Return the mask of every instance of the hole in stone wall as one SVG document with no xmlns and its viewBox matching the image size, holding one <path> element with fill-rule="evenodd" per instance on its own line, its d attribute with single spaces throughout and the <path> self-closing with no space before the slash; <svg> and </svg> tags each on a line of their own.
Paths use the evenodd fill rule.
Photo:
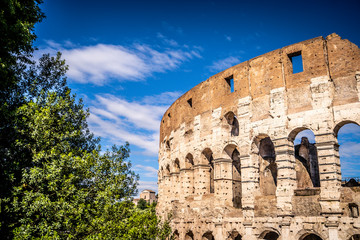
<svg viewBox="0 0 360 240">
<path fill-rule="evenodd" d="M 345 121 L 344 123 L 340 123 L 336 128 L 340 127 L 338 131 L 335 128 L 335 133 L 337 134 L 337 138 L 339 146 L 339 152 L 341 168 L 342 182 L 342 186 L 349 187 L 356 187 L 360 186 L 360 167 L 357 165 L 360 161 L 360 126 L 355 123 L 353 123 Z"/>
<path fill-rule="evenodd" d="M 352 236 L 348 239 L 351 240 L 360 240 L 360 234 L 357 234 Z"/>
<path fill-rule="evenodd" d="M 194 238 L 194 233 L 193 235 L 192 231 L 188 231 L 190 232 L 187 232 L 185 236 L 185 240 L 193 240 Z"/>
<path fill-rule="evenodd" d="M 280 237 L 279 236 L 276 232 L 268 232 L 264 237 L 263 239 L 270 240 L 276 240 Z"/>
<path fill-rule="evenodd" d="M 168 112 L 168 117 L 171 118 L 171 114 L 169 113 Z"/>
<path fill-rule="evenodd" d="M 355 203 L 349 203 L 350 216 L 354 218 L 358 218 L 359 216 L 359 212 L 358 205 Z"/>
<path fill-rule="evenodd" d="M 305 240 L 322 240 L 320 237 L 314 234 L 310 234 L 308 235 L 304 238 L 302 239 Z"/>
<path fill-rule="evenodd" d="M 226 113 L 224 117 L 226 118 L 228 124 L 231 125 L 231 136 L 238 136 L 239 134 L 239 123 L 237 119 L 237 118 L 234 113 L 230 111 L 231 112 Z"/>
<path fill-rule="evenodd" d="M 225 78 L 226 81 L 229 86 L 230 93 L 234 92 L 234 82 L 233 75 L 232 75 L 227 78 Z"/>
<path fill-rule="evenodd" d="M 187 102 L 191 108 L 192 106 L 192 98 L 191 98 L 187 100 Z"/>
<path fill-rule="evenodd" d="M 288 55 L 289 58 L 292 64 L 292 72 L 293 74 L 301 72 L 303 72 L 303 63 L 302 58 L 301 51 L 300 51 Z"/>
<path fill-rule="evenodd" d="M 317 149 L 315 145 L 315 136 L 312 131 L 307 129 L 298 133 L 294 141 L 295 158 L 297 159 L 299 163 L 296 167 L 297 174 L 298 188 L 320 187 L 320 179 L 318 161 Z"/>
</svg>

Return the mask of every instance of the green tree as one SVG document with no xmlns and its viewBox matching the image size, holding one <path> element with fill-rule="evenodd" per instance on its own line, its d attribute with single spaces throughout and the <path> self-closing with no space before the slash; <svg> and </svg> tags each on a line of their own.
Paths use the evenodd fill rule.
<svg viewBox="0 0 360 240">
<path fill-rule="evenodd" d="M 12 239 L 163 239 L 171 233 L 167 223 L 161 224 L 156 216 L 154 208 L 142 210 L 136 208 L 129 200 L 136 192 L 138 176 L 131 169 L 129 159 L 129 144 L 114 148 L 110 151 L 102 152 L 97 138 L 89 131 L 86 120 L 89 113 L 75 97 L 67 86 L 65 75 L 67 68 L 59 53 L 55 58 L 45 54 L 37 64 L 30 60 L 34 49 L 32 43 L 36 36 L 33 31 L 34 25 L 44 17 L 39 8 L 40 0 L 3 0 L 0 4 L 0 29 L 2 34 L 0 48 L 0 71 L 2 82 L 0 89 L 0 179 L 0 229 L 3 238 Z"/>
<path fill-rule="evenodd" d="M 147 202 L 145 201 L 147 200 L 145 200 L 141 198 L 140 198 L 138 202 L 137 207 L 142 210 L 146 209 L 148 206 Z"/>
</svg>

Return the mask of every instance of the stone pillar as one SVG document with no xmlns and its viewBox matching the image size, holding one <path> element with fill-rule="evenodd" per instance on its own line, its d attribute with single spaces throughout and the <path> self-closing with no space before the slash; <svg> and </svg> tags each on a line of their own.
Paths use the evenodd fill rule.
<svg viewBox="0 0 360 240">
<path fill-rule="evenodd" d="M 328 214 L 332 215 L 341 214 L 340 203 L 341 172 L 340 167 L 340 160 L 337 141 L 333 133 L 320 133 L 315 135 L 319 166 L 320 180 L 321 193 L 320 194 L 320 202 L 322 210 L 322 214 Z"/>
<path fill-rule="evenodd" d="M 168 203 L 172 200 L 170 199 L 171 197 L 171 176 L 169 175 L 163 177 L 163 198 L 167 204 Z"/>
<path fill-rule="evenodd" d="M 273 141 L 275 148 L 276 155 L 277 175 L 277 187 L 276 192 L 277 202 L 278 216 L 290 216 L 293 214 L 292 209 L 292 199 L 296 185 L 296 174 L 295 165 L 294 146 L 292 142 L 286 137 L 275 139 Z"/>
<path fill-rule="evenodd" d="M 245 229 L 245 234 L 242 238 L 242 240 L 257 240 L 257 238 L 254 233 L 253 230 L 254 226 L 253 228 L 253 224 L 254 223 L 250 222 L 245 221 L 243 224 Z"/>
<path fill-rule="evenodd" d="M 339 224 L 339 218 L 336 216 L 329 216 L 325 222 L 325 225 L 328 229 L 329 236 L 329 240 L 339 240 L 338 228 Z"/>
<path fill-rule="evenodd" d="M 171 180 L 170 184 L 171 192 L 171 200 L 178 200 L 180 195 L 181 190 L 181 186 L 182 184 L 179 180 L 179 172 L 174 172 L 172 173 L 171 174 Z"/>
<path fill-rule="evenodd" d="M 259 163 L 255 161 L 258 157 L 255 155 L 244 155 L 240 156 L 241 164 L 241 171 L 242 193 L 242 198 L 241 202 L 242 204 L 243 214 L 245 218 L 254 218 L 254 212 L 255 196 L 259 195 Z"/>
<path fill-rule="evenodd" d="M 195 192 L 196 195 L 201 195 L 205 194 L 210 193 L 210 169 L 209 165 L 204 164 L 194 165 L 194 172 L 195 180 L 194 184 Z"/>
<path fill-rule="evenodd" d="M 184 198 L 194 193 L 194 179 L 193 174 L 194 172 L 192 168 L 185 168 L 180 170 L 180 175 L 182 183 L 182 197 Z"/>
<path fill-rule="evenodd" d="M 221 201 L 224 204 L 232 206 L 232 200 L 233 196 L 232 191 L 232 159 L 219 158 L 219 159 L 214 160 L 215 170 L 214 182 L 215 188 L 215 194 Z"/>
<path fill-rule="evenodd" d="M 355 76 L 357 83 L 358 96 L 360 100 L 360 71 L 357 71 L 355 75 Z"/>
<path fill-rule="evenodd" d="M 291 219 L 290 217 L 286 217 L 282 219 L 280 223 L 281 229 L 281 233 L 280 240 L 285 240 L 292 239 L 290 235 L 290 229 Z"/>
</svg>

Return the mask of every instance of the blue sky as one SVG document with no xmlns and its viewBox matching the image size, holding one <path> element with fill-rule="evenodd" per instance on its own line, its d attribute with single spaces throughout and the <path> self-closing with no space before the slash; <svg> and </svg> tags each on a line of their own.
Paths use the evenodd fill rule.
<svg viewBox="0 0 360 240">
<path fill-rule="evenodd" d="M 350 1 L 204 1 L 126 1 L 106 0 L 100 1 L 86 0 L 50 0 L 40 6 L 47 16 L 45 20 L 36 26 L 37 40 L 35 44 L 39 49 L 39 53 L 61 51 L 69 66 L 68 79 L 69 84 L 78 97 L 82 97 L 91 114 L 89 124 L 92 131 L 102 138 L 102 144 L 105 149 L 114 144 L 122 144 L 127 140 L 131 145 L 131 160 L 135 171 L 140 174 L 140 190 L 147 188 L 157 190 L 157 157 L 160 119 L 170 104 L 182 94 L 214 74 L 239 63 L 281 47 L 319 36 L 326 36 L 334 32 L 360 46 L 359 18 L 360 2 L 356 0 Z M 360 167 L 355 160 L 360 160 L 360 130 L 351 125 L 344 135 L 344 151 L 348 156 L 346 176 L 360 176 Z M 358 156 L 350 159 L 350 153 Z"/>
</svg>

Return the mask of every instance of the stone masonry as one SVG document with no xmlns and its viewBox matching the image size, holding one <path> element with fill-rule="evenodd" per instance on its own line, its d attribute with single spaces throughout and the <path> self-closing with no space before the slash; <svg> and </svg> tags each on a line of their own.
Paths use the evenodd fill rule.
<svg viewBox="0 0 360 240">
<path fill-rule="evenodd" d="M 171 212 L 171 224 L 175 239 L 214 239 L 219 240 L 234 239 L 252 240 L 259 239 L 300 240 L 360 240 L 360 221 L 358 209 L 360 202 L 360 186 L 344 186 L 342 182 L 337 134 L 340 128 L 347 123 L 360 123 L 360 50 L 356 45 L 334 33 L 325 38 L 319 37 L 291 45 L 265 54 L 237 65 L 215 75 L 195 87 L 176 100 L 163 116 L 160 132 L 159 169 L 158 215 L 166 219 Z M 316 144 L 310 144 L 306 138 L 302 139 L 302 144 L 294 147 L 294 140 L 297 134 L 307 128 L 315 134 Z M 293 63 L 294 57 L 301 58 L 303 70 L 294 74 Z"/>
</svg>

